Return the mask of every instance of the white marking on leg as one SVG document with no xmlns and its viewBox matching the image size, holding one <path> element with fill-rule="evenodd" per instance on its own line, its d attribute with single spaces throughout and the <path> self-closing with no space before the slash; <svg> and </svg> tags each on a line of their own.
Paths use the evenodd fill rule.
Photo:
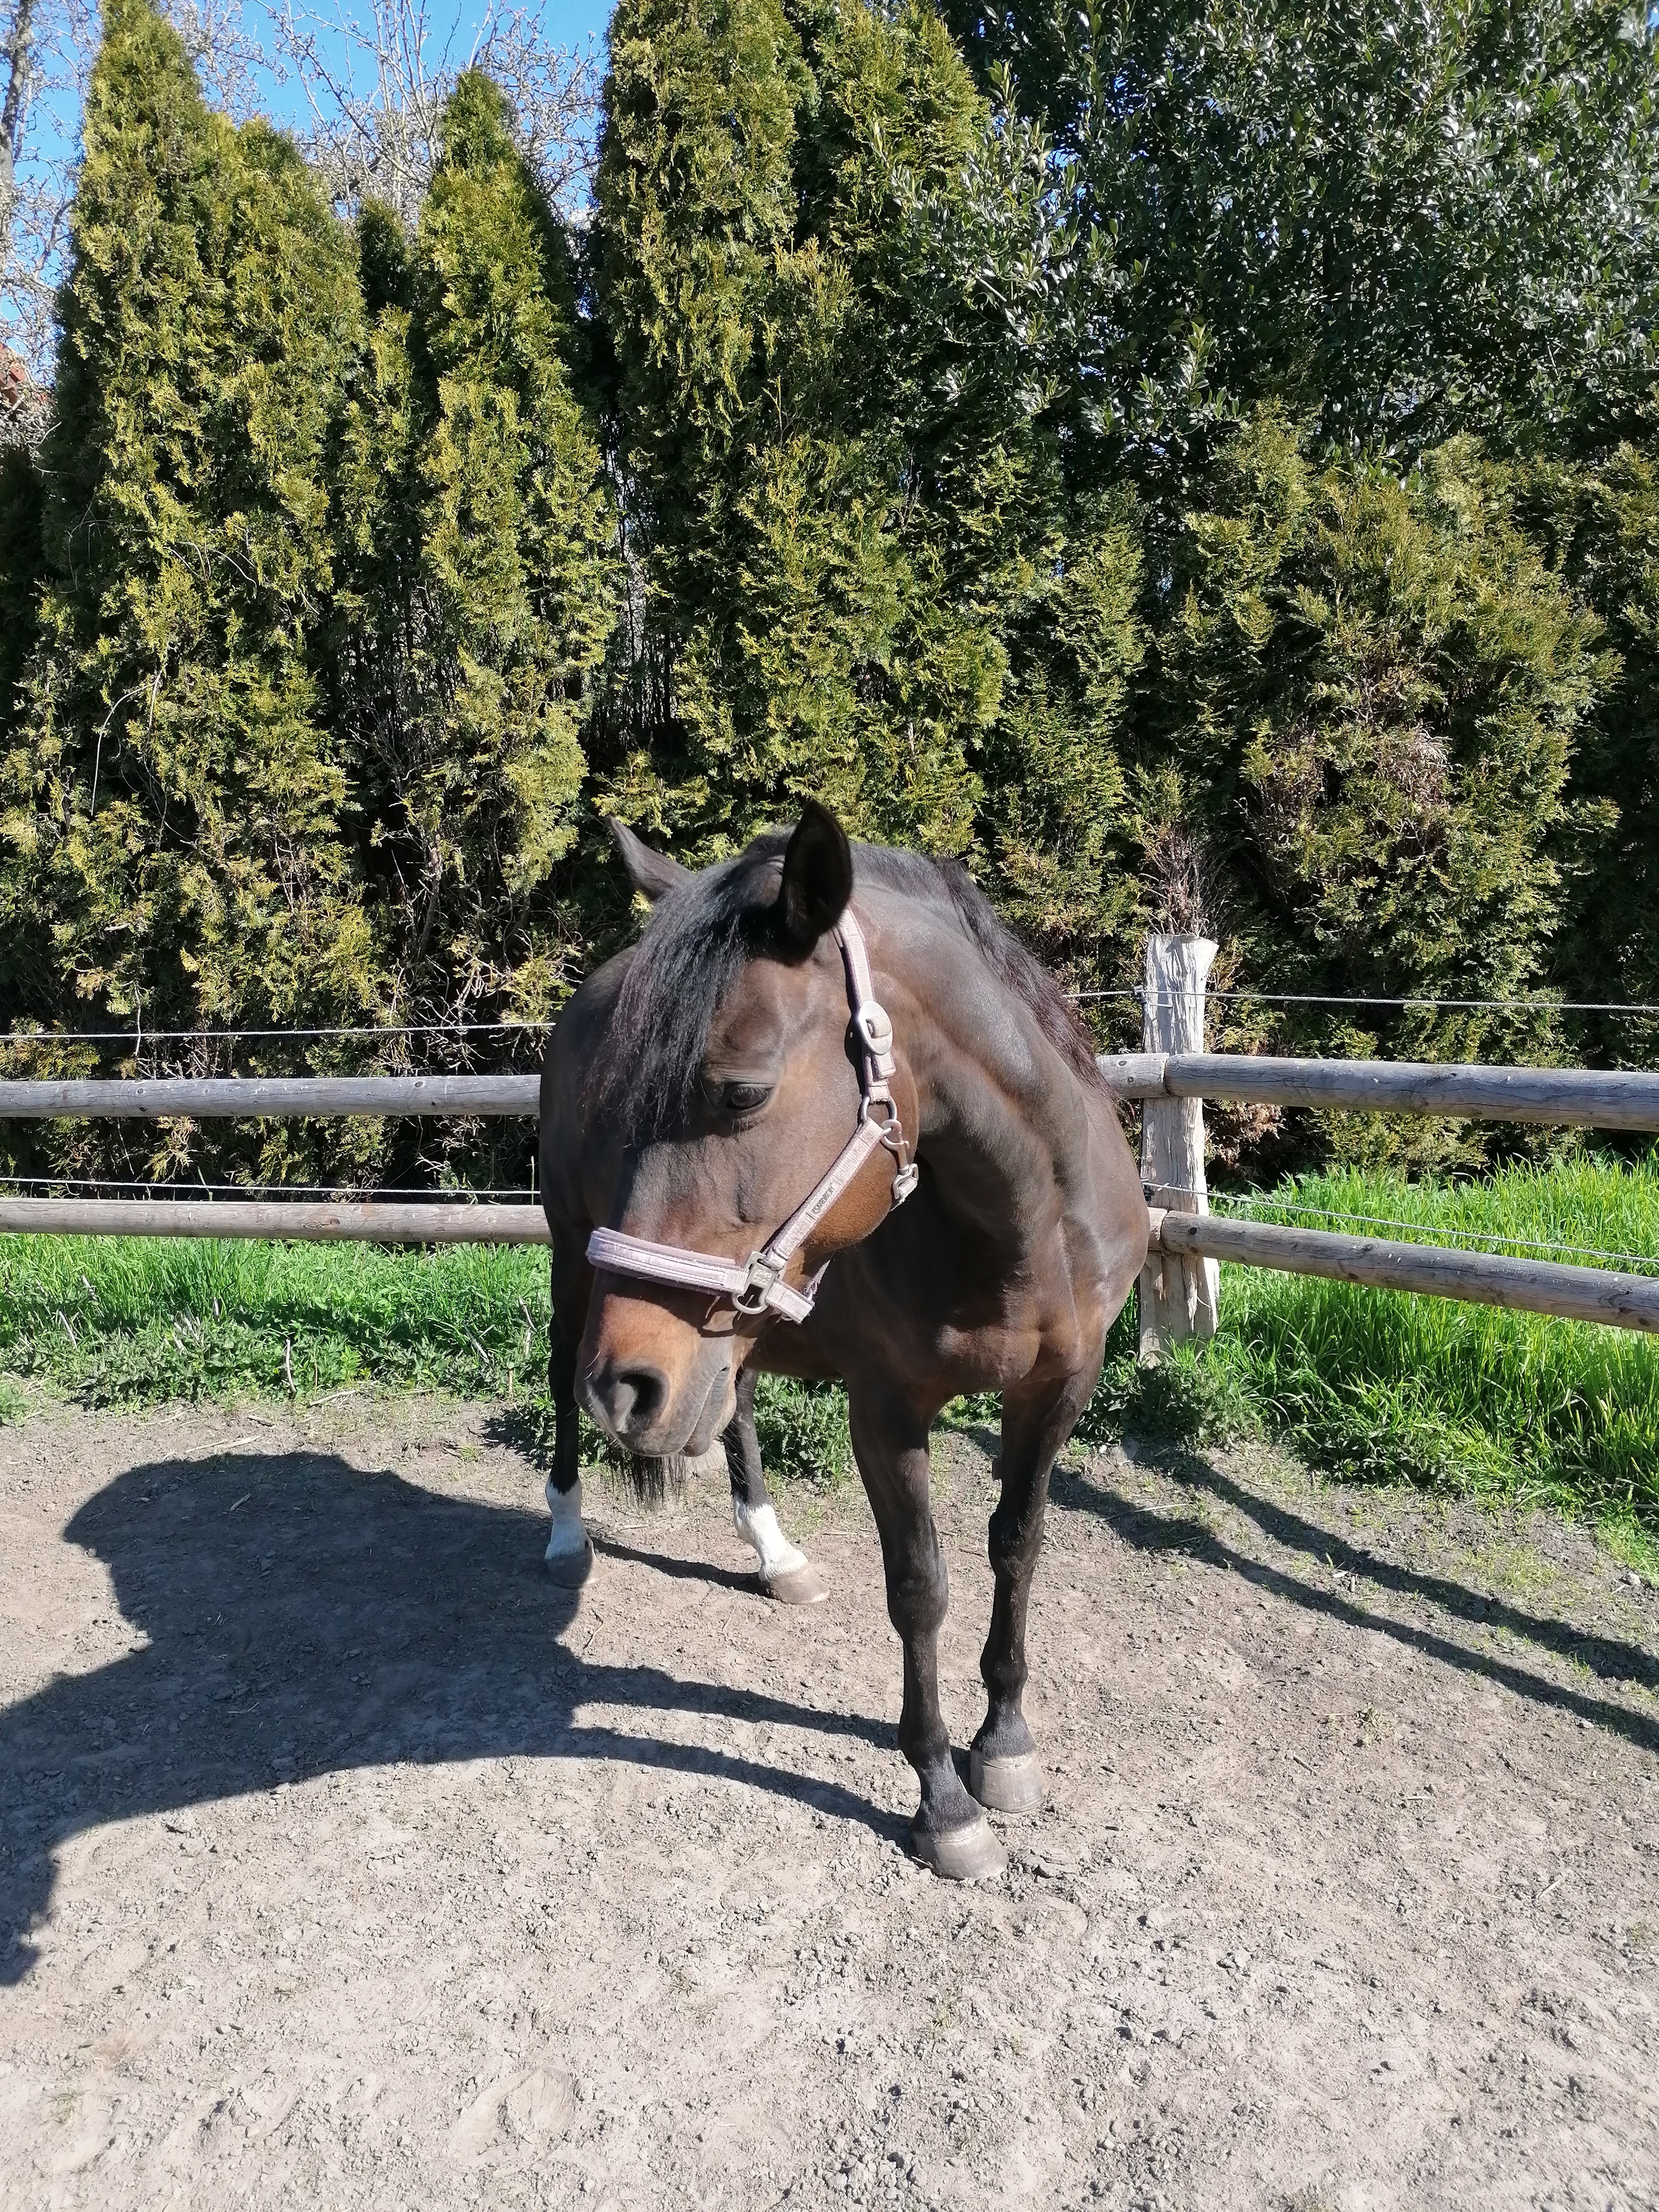
<svg viewBox="0 0 1659 2212">
<path fill-rule="evenodd" d="M 752 1547 L 757 1556 L 763 1585 L 807 1565 L 806 1558 L 782 1534 L 774 1508 L 769 1501 L 752 1511 L 743 1499 L 733 1493 L 733 1519 L 738 1533 Z"/>
<path fill-rule="evenodd" d="M 551 1515 L 551 1528 L 544 1559 L 548 1562 L 583 1553 L 587 1540 L 581 1519 L 581 1483 L 579 1478 L 568 1492 L 559 1492 L 550 1477 L 544 1492 Z"/>
</svg>

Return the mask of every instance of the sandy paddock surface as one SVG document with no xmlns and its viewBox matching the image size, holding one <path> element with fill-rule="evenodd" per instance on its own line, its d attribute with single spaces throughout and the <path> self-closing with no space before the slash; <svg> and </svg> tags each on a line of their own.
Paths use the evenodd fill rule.
<svg viewBox="0 0 1659 2212">
<path fill-rule="evenodd" d="M 914 1787 L 893 1744 L 900 1676 L 862 1496 L 780 1503 L 834 1587 L 827 1609 L 789 1613 L 752 1594 L 717 1484 L 658 1516 L 594 1496 L 599 1571 L 578 1605 L 541 1577 L 538 1479 L 489 1409 L 344 1397 L 311 1408 L 94 1417 L 47 1407 L 0 1436 L 0 2197 L 7 2206 L 772 2206 L 1625 2207 L 1658 2205 L 1659 1602 L 1572 1529 L 1320 1485 L 1263 1453 L 1146 1462 L 1070 1455 L 1036 1590 L 1030 1710 L 1053 1786 L 1042 1817 L 1000 1822 L 1013 1864 L 1000 1884 L 965 1892 L 921 1873 L 901 1847 Z M 945 1698 L 960 1741 L 978 1724 L 989 1470 L 981 1443 L 960 1437 L 941 1455 L 939 1514 L 953 1576 Z"/>
</svg>

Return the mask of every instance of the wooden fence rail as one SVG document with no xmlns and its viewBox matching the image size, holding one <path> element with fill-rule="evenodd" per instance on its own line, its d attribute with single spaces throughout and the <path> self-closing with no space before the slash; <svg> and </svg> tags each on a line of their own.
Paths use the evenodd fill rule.
<svg viewBox="0 0 1659 2212">
<path fill-rule="evenodd" d="M 0 1232 L 21 1233 L 446 1244 L 465 1243 L 546 1244 L 550 1240 L 542 1208 L 534 1204 L 482 1204 L 143 1200 L 102 1200 L 0 1198 Z"/>
<path fill-rule="evenodd" d="M 1483 1304 L 1659 1334 L 1659 1279 L 1519 1256 L 1481 1254 L 1207 1215 L 1178 1214 L 1153 1208 L 1153 1253 L 1179 1260 L 1199 1256 L 1354 1284 Z"/>
<path fill-rule="evenodd" d="M 1659 1074 L 1304 1059 L 1226 1054 L 1141 1053 L 1102 1056 L 1099 1064 L 1109 1085 L 1128 1100 L 1222 1100 L 1354 1111 L 1386 1111 L 1647 1131 L 1659 1130 Z M 190 1117 L 198 1119 L 418 1115 L 534 1116 L 538 1109 L 539 1077 L 533 1075 L 493 1076 L 0 1080 L 0 1119 Z"/>
<path fill-rule="evenodd" d="M 533 1116 L 538 1112 L 540 1079 L 535 1075 L 491 1076 L 111 1079 L 0 1081 L 0 1119 L 96 1117 L 229 1119 L 398 1115 Z"/>
<path fill-rule="evenodd" d="M 1198 1054 L 1142 1053 L 1102 1055 L 1098 1064 L 1109 1087 L 1128 1100 L 1200 1099 L 1359 1112 L 1387 1112 L 1644 1131 L 1659 1130 L 1659 1075 L 1640 1073 Z"/>
</svg>

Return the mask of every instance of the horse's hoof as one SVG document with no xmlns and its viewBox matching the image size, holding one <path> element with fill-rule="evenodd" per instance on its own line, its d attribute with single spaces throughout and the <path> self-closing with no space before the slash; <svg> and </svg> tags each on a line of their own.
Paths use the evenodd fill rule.
<svg viewBox="0 0 1659 2212">
<path fill-rule="evenodd" d="M 813 1607 L 828 1601 L 830 1588 L 814 1565 L 805 1561 L 800 1566 L 761 1580 L 760 1586 L 763 1595 L 782 1604 L 796 1607 Z"/>
<path fill-rule="evenodd" d="M 1043 1800 L 1041 1761 L 1036 1751 L 1011 1756 L 985 1757 L 976 1747 L 970 1750 L 969 1786 L 973 1797 L 987 1808 L 1006 1814 L 1027 1814 L 1040 1811 Z"/>
<path fill-rule="evenodd" d="M 971 1883 L 995 1879 L 1006 1870 L 1006 1855 L 988 1821 L 981 1817 L 955 1828 L 936 1832 L 915 1824 L 909 1832 L 910 1849 L 919 1860 L 944 1879 Z"/>
<path fill-rule="evenodd" d="M 548 1577 L 558 1587 L 574 1590 L 582 1588 L 592 1575 L 595 1562 L 594 1547 L 588 1538 L 579 1551 L 562 1552 L 547 1555 L 544 1561 Z"/>
</svg>

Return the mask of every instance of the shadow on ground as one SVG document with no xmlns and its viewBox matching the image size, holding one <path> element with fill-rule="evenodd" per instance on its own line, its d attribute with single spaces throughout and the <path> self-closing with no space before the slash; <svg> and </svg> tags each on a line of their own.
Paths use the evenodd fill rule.
<svg viewBox="0 0 1659 2212">
<path fill-rule="evenodd" d="M 1509 1655 L 1455 1641 L 1449 1630 L 1462 1623 L 1498 1630 L 1577 1666 L 1604 1682 L 1659 1686 L 1659 1660 L 1641 1646 L 1591 1632 L 1485 1595 L 1450 1577 L 1411 1568 L 1328 1530 L 1278 1502 L 1258 1495 L 1206 1459 L 1184 1454 L 1173 1479 L 1196 1493 L 1206 1492 L 1248 1518 L 1270 1543 L 1352 1584 L 1346 1593 L 1223 1541 L 1199 1513 L 1164 1512 L 1070 1473 L 1056 1472 L 1052 1492 L 1056 1506 L 1099 1516 L 1124 1541 L 1142 1551 L 1176 1552 L 1235 1572 L 1254 1585 L 1344 1627 L 1378 1632 L 1445 1665 L 1501 1685 L 1518 1695 L 1602 1727 L 1650 1753 L 1659 1753 L 1659 1723 L 1651 1715 L 1542 1674 Z M 1444 1616 L 1444 1627 L 1404 1621 L 1362 1601 L 1358 1589 L 1364 1583 L 1395 1596 L 1424 1602 Z"/>
<path fill-rule="evenodd" d="M 0 1984 L 22 1980 L 37 1956 L 28 1934 L 51 1901 L 53 1850 L 68 1837 L 107 1820 L 170 1810 L 357 1766 L 520 1756 L 616 1759 L 738 1780 L 899 1838 L 902 1826 L 837 1784 L 672 1740 L 656 1724 L 669 1715 L 711 1713 L 890 1744 L 890 1725 L 641 1667 L 597 1666 L 580 1656 L 580 1601 L 543 1575 L 541 1515 L 422 1490 L 392 1473 L 366 1474 L 331 1455 L 297 1453 L 150 1462 L 122 1474 L 75 1515 L 68 1537 L 107 1565 L 123 1614 L 149 1644 L 91 1673 L 62 1676 L 0 1713 Z M 742 1578 L 614 1545 L 614 1557 L 728 1585 Z M 599 1704 L 637 1717 L 637 1726 L 577 1724 L 577 1711 Z"/>
</svg>

